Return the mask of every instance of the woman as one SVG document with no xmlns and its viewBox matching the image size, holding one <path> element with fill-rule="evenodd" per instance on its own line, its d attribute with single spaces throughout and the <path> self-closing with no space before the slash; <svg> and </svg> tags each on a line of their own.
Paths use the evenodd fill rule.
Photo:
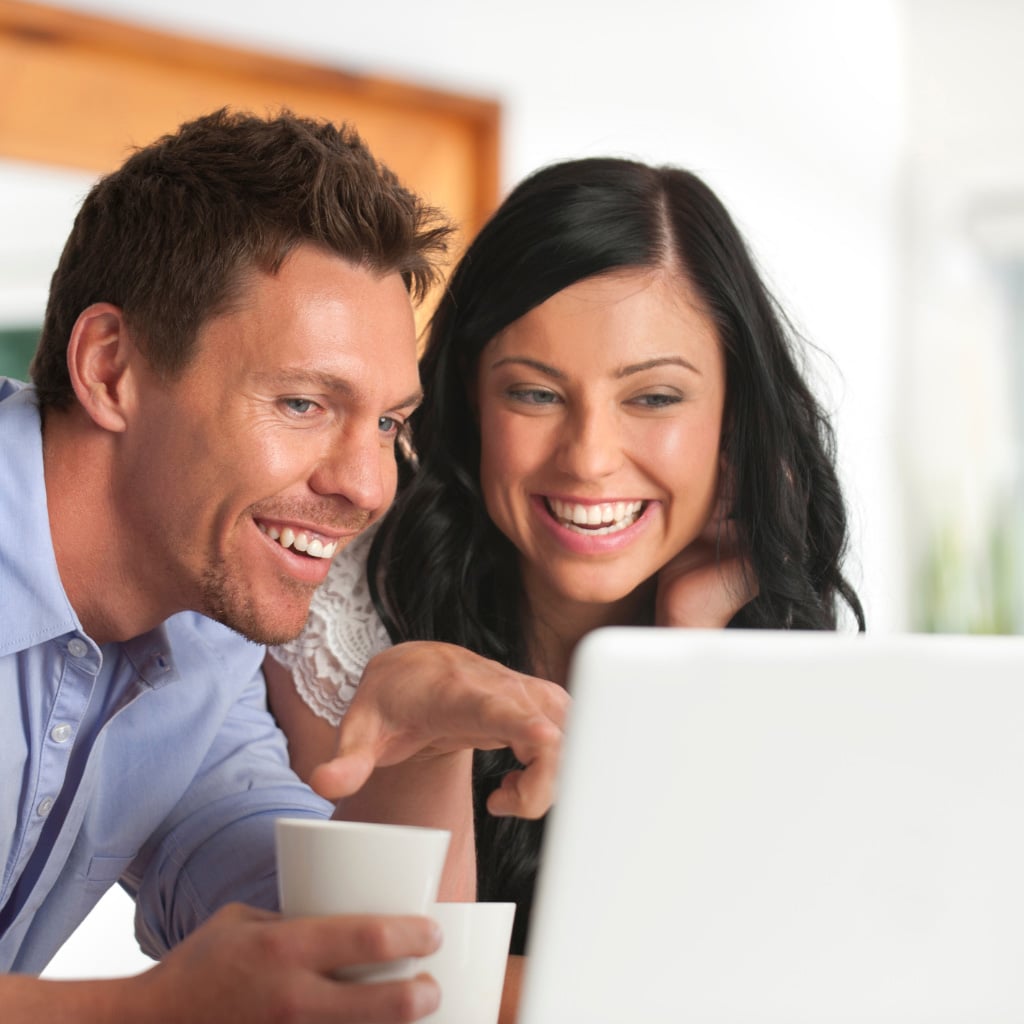
<svg viewBox="0 0 1024 1024">
<path fill-rule="evenodd" d="M 447 641 L 524 672 L 564 684 L 572 651 L 585 632 L 609 624 L 836 629 L 843 604 L 863 630 L 861 602 L 841 571 L 848 531 L 828 420 L 801 376 L 787 325 L 768 294 L 726 209 L 702 181 L 688 172 L 618 159 L 583 159 L 541 169 L 513 191 L 461 259 L 435 316 L 422 362 L 425 401 L 409 422 L 416 458 L 406 459 L 398 499 L 375 535 L 339 557 L 303 638 L 271 653 L 290 670 L 302 696 L 300 718 L 319 721 L 316 744 L 291 710 L 282 714 L 300 773 L 332 755 L 332 732 L 368 658 L 394 641 Z M 513 952 L 523 952 L 543 822 L 488 815 L 482 802 L 516 762 L 508 751 L 477 752 L 474 765 L 478 899 L 518 902 Z M 273 668 L 269 674 L 274 710 L 295 704 L 293 679 Z M 353 586 L 365 579 L 371 596 L 353 597 Z"/>
</svg>

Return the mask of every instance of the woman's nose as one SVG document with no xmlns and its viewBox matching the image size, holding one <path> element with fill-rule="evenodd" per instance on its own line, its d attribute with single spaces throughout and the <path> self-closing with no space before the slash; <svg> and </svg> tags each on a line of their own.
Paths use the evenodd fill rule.
<svg viewBox="0 0 1024 1024">
<path fill-rule="evenodd" d="M 618 418 L 608 411 L 600 409 L 589 409 L 567 418 L 564 428 L 565 434 L 561 440 L 559 461 L 560 469 L 579 480 L 593 480 L 605 477 L 615 472 L 623 463 L 623 435 Z"/>
</svg>

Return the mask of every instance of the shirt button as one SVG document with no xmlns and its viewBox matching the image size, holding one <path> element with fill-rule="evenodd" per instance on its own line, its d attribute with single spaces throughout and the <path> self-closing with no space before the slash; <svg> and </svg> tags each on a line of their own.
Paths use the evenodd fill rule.
<svg viewBox="0 0 1024 1024">
<path fill-rule="evenodd" d="M 68 651 L 71 656 L 75 658 L 82 658 L 88 653 L 89 648 L 85 641 L 77 637 L 70 639 L 68 646 Z"/>
<path fill-rule="evenodd" d="M 47 816 L 52 808 L 54 801 L 52 797 L 45 797 L 39 804 L 37 808 L 37 813 L 43 817 Z"/>
<path fill-rule="evenodd" d="M 50 735 L 52 740 L 57 743 L 64 743 L 70 738 L 72 731 L 72 727 L 68 724 L 59 724 L 52 729 Z"/>
</svg>

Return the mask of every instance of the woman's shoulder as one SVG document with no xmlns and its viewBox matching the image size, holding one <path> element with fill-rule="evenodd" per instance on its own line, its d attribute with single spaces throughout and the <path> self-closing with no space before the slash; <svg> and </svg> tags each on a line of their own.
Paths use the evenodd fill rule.
<svg viewBox="0 0 1024 1024">
<path fill-rule="evenodd" d="M 390 639 L 375 609 L 366 576 L 366 564 L 376 527 L 370 527 L 334 557 L 326 580 L 314 593 L 306 626 L 296 639 L 268 649 L 270 656 L 290 670 L 298 692 L 313 712 L 335 724 L 339 722 L 353 697 L 366 664 L 376 654 L 390 646 Z"/>
</svg>

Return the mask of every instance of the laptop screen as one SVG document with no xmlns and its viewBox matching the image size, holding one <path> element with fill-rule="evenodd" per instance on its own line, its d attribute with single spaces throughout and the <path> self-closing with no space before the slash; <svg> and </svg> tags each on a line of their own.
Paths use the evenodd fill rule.
<svg viewBox="0 0 1024 1024">
<path fill-rule="evenodd" d="M 607 1024 L 675 1022 L 987 1022 L 1024 1020 L 1024 638 L 908 636 L 620 628 L 591 633 L 577 649 L 569 682 L 573 697 L 556 805 L 548 821 L 518 1024 Z"/>
</svg>

